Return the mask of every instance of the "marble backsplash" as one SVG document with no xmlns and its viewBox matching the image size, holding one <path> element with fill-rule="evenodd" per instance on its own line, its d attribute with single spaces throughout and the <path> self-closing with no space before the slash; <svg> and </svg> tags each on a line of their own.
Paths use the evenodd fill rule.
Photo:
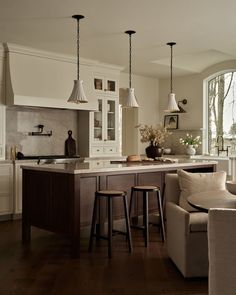
<svg viewBox="0 0 236 295">
<path fill-rule="evenodd" d="M 78 147 L 77 135 L 78 133 L 78 112 L 73 110 L 63 110 L 57 109 L 37 108 L 15 107 L 8 107 L 6 113 L 6 157 L 8 160 L 11 156 L 11 147 L 16 146 L 18 151 L 22 152 L 25 155 L 64 155 L 64 143 L 68 136 L 68 129 L 73 131 L 72 137 L 75 139 Z M 46 132 L 52 131 L 52 136 L 31 136 L 28 134 L 39 130 L 35 127 L 40 124 L 44 125 L 43 131 Z"/>
</svg>

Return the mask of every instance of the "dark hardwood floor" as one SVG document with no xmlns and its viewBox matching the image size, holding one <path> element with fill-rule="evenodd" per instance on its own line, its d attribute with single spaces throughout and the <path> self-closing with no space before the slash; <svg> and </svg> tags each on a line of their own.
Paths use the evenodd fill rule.
<svg viewBox="0 0 236 295">
<path fill-rule="evenodd" d="M 161 241 L 160 234 L 156 232 L 157 227 L 150 227 L 150 244 L 147 250 L 144 246 L 141 232 L 136 230 L 132 230 L 133 242 L 133 253 L 130 254 L 124 237 L 119 235 L 114 237 L 114 257 L 109 260 L 107 256 L 107 252 L 106 241 L 102 241 L 95 245 L 92 253 L 87 253 L 88 238 L 85 233 L 82 242 L 82 251 L 80 259 L 71 259 L 69 255 L 69 244 L 67 240 L 57 235 L 48 232 L 33 228 L 32 233 L 32 242 L 30 247 L 22 246 L 21 241 L 21 221 L 0 222 L 0 295 L 22 295 L 35 294 L 39 295 L 88 294 L 102 295 L 111 294 L 131 295 L 148 294 L 182 295 L 196 294 L 207 295 L 207 278 L 197 279 L 184 279 L 174 265 L 167 256 L 165 246 Z"/>
</svg>

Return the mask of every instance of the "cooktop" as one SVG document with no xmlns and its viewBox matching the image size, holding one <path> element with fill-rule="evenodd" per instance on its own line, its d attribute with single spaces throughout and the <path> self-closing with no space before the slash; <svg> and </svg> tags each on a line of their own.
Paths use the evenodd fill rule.
<svg viewBox="0 0 236 295">
<path fill-rule="evenodd" d="M 28 155 L 23 155 L 22 153 L 18 153 L 17 155 L 17 159 L 19 160 L 36 159 L 59 159 L 76 158 L 80 158 L 80 156 L 78 155 L 73 156 L 59 155 L 32 155 L 26 156 Z"/>
</svg>

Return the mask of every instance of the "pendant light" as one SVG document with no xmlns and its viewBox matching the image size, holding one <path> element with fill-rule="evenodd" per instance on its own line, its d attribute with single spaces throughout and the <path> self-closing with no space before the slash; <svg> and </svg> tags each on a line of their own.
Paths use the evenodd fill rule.
<svg viewBox="0 0 236 295">
<path fill-rule="evenodd" d="M 168 96 L 168 102 L 167 109 L 164 111 L 167 112 L 179 111 L 179 109 L 175 99 L 175 94 L 173 92 L 173 88 L 172 73 L 173 55 L 173 46 L 177 44 L 174 42 L 170 42 L 166 44 L 169 45 L 171 49 L 171 57 L 170 74 L 170 92 Z"/>
<path fill-rule="evenodd" d="M 85 17 L 82 15 L 74 15 L 71 17 L 77 20 L 77 80 L 74 80 L 74 86 L 70 98 L 69 96 L 68 102 L 79 103 L 87 103 L 88 101 L 85 94 L 83 87 L 83 82 L 80 78 L 80 74 L 79 69 L 80 65 L 79 63 L 80 55 L 79 57 L 80 51 L 80 36 L 79 23 L 80 19 L 82 19 Z"/>
<path fill-rule="evenodd" d="M 136 32 L 132 30 L 129 30 L 124 32 L 129 35 L 129 84 L 128 93 L 125 101 L 123 105 L 124 108 L 130 108 L 139 107 L 139 106 L 136 100 L 134 92 L 134 88 L 131 87 L 131 52 L 132 54 L 131 38 L 132 34 L 135 34 Z"/>
</svg>

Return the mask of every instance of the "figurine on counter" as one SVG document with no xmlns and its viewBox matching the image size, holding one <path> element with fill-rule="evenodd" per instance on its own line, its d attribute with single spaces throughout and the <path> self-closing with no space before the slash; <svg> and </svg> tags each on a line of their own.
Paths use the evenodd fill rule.
<svg viewBox="0 0 236 295">
<path fill-rule="evenodd" d="M 76 143 L 75 139 L 72 138 L 72 132 L 70 129 L 68 132 L 68 137 L 65 142 L 65 155 L 68 156 L 75 156 L 76 154 Z"/>
</svg>

